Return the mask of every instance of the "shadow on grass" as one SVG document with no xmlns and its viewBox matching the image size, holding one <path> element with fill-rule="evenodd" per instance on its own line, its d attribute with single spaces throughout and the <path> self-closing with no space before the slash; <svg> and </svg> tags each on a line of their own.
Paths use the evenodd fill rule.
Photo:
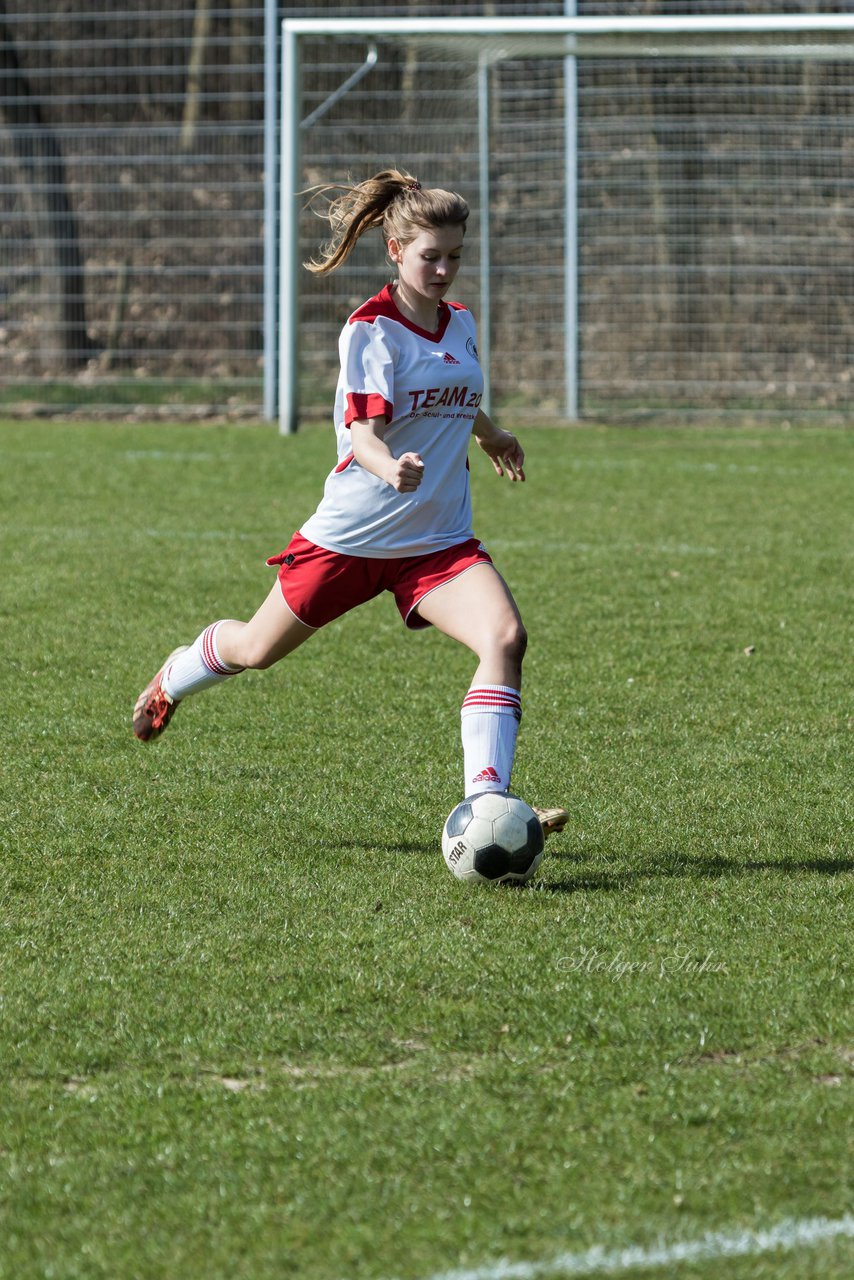
<svg viewBox="0 0 854 1280">
<path fill-rule="evenodd" d="M 707 858 L 671 853 L 659 855 L 644 855 L 641 863 L 635 868 L 617 871 L 601 870 L 587 870 L 552 883 L 537 881 L 530 886 L 538 892 L 559 894 L 583 891 L 614 892 L 624 891 L 647 879 L 672 877 L 701 878 L 737 877 L 765 872 L 788 874 L 810 873 L 831 876 L 854 872 L 854 858 L 821 858 L 765 860 L 751 859 L 744 861 L 716 856 Z M 351 838 L 328 843 L 336 849 L 367 853 L 408 854 L 436 857 L 439 850 L 434 843 L 414 840 L 362 840 Z M 575 861 L 582 855 L 569 851 L 546 849 L 546 860 L 551 864 Z M 589 858 L 592 850 L 586 849 L 583 856 Z"/>
<path fill-rule="evenodd" d="M 434 857 L 442 852 L 436 844 L 423 841 L 399 840 L 378 841 L 374 839 L 361 840 L 357 839 L 340 839 L 330 840 L 321 841 L 320 847 L 328 847 L 334 850 L 349 850 L 366 853 L 376 852 L 429 855 Z"/>
<path fill-rule="evenodd" d="M 854 872 L 854 858 L 813 858 L 749 859 L 744 861 L 717 856 L 706 858 L 672 853 L 653 857 L 645 854 L 642 864 L 636 868 L 624 871 L 590 871 L 550 884 L 539 885 L 541 892 L 568 893 L 586 890 L 613 892 L 627 889 L 646 879 L 661 877 L 712 878 L 729 876 L 738 877 L 767 871 L 788 874 L 810 873 L 831 876 Z M 571 860 L 578 855 L 557 851 L 549 856 L 552 861 Z"/>
</svg>

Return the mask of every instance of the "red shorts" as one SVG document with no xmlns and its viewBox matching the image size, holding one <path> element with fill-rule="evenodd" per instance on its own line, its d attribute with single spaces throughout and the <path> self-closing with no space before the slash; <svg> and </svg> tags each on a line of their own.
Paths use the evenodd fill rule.
<svg viewBox="0 0 854 1280">
<path fill-rule="evenodd" d="M 298 620 L 310 627 L 317 629 L 386 590 L 391 591 L 407 628 L 418 629 L 430 626 L 416 612 L 417 605 L 429 593 L 479 563 L 492 564 L 491 558 L 475 537 L 445 550 L 411 557 L 378 559 L 347 555 L 320 548 L 297 532 L 283 553 L 268 559 L 267 565 L 280 565 L 278 577 L 285 601 Z"/>
</svg>

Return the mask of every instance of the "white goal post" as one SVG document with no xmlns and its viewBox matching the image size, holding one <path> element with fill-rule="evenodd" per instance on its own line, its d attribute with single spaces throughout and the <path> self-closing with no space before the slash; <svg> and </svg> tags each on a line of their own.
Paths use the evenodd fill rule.
<svg viewBox="0 0 854 1280">
<path fill-rule="evenodd" d="M 489 388 L 492 266 L 490 259 L 490 69 L 511 58 L 552 59 L 562 65 L 564 77 L 563 224 L 557 238 L 563 257 L 562 357 L 564 368 L 564 394 L 558 412 L 570 420 L 579 417 L 578 200 L 575 145 L 578 107 L 573 83 L 576 66 L 580 59 L 799 59 L 844 61 L 854 57 L 854 14 L 754 15 L 625 17 L 285 19 L 281 28 L 280 118 L 276 120 L 276 86 L 270 83 L 275 64 L 268 47 L 267 68 L 264 366 L 264 404 L 266 417 L 278 416 L 281 432 L 295 432 L 299 419 L 299 348 L 301 328 L 300 192 L 318 178 L 304 171 L 302 156 L 306 132 L 365 78 L 373 85 L 381 48 L 391 42 L 430 51 L 439 58 L 443 50 L 467 50 L 476 70 L 476 121 L 471 124 L 478 156 L 480 296 L 477 316 L 486 383 Z M 320 39 L 362 44 L 364 61 L 321 93 L 311 112 L 304 102 L 303 44 Z M 329 172 L 321 180 L 340 181 L 346 174 Z M 278 131 L 281 147 L 277 166 L 274 140 Z M 400 153 L 398 162 L 407 167 L 410 157 Z"/>
</svg>

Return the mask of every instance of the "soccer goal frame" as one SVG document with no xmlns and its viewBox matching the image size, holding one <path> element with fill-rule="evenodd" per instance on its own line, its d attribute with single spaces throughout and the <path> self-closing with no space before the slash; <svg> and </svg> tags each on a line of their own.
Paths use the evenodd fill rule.
<svg viewBox="0 0 854 1280">
<path fill-rule="evenodd" d="M 293 18 L 281 22 L 281 60 L 277 60 L 277 5 L 267 0 L 264 271 L 264 413 L 269 420 L 278 417 L 281 433 L 292 434 L 298 427 L 299 284 L 300 276 L 298 230 L 301 134 L 377 65 L 376 40 L 395 39 L 439 47 L 468 42 L 478 69 L 477 88 L 480 224 L 481 293 L 478 319 L 488 405 L 490 380 L 490 297 L 489 68 L 507 57 L 539 57 L 563 60 L 565 83 L 565 185 L 563 317 L 564 417 L 571 422 L 581 413 L 578 307 L 578 207 L 576 137 L 577 122 L 576 61 L 583 57 L 693 57 L 854 58 L 854 14 L 805 14 L 769 15 L 499 18 Z M 325 36 L 365 40 L 365 59 L 327 100 L 305 118 L 301 109 L 301 49 L 303 40 Z"/>
</svg>

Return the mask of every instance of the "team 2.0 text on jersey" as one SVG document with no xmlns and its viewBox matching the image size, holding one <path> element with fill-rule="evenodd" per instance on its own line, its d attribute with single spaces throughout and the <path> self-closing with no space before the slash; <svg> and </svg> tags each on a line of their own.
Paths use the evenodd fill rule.
<svg viewBox="0 0 854 1280">
<path fill-rule="evenodd" d="M 460 407 L 476 409 L 480 406 L 482 398 L 482 391 L 470 391 L 467 385 L 459 387 L 433 388 L 406 392 L 412 401 L 411 408 L 411 413 L 434 407 Z"/>
</svg>

